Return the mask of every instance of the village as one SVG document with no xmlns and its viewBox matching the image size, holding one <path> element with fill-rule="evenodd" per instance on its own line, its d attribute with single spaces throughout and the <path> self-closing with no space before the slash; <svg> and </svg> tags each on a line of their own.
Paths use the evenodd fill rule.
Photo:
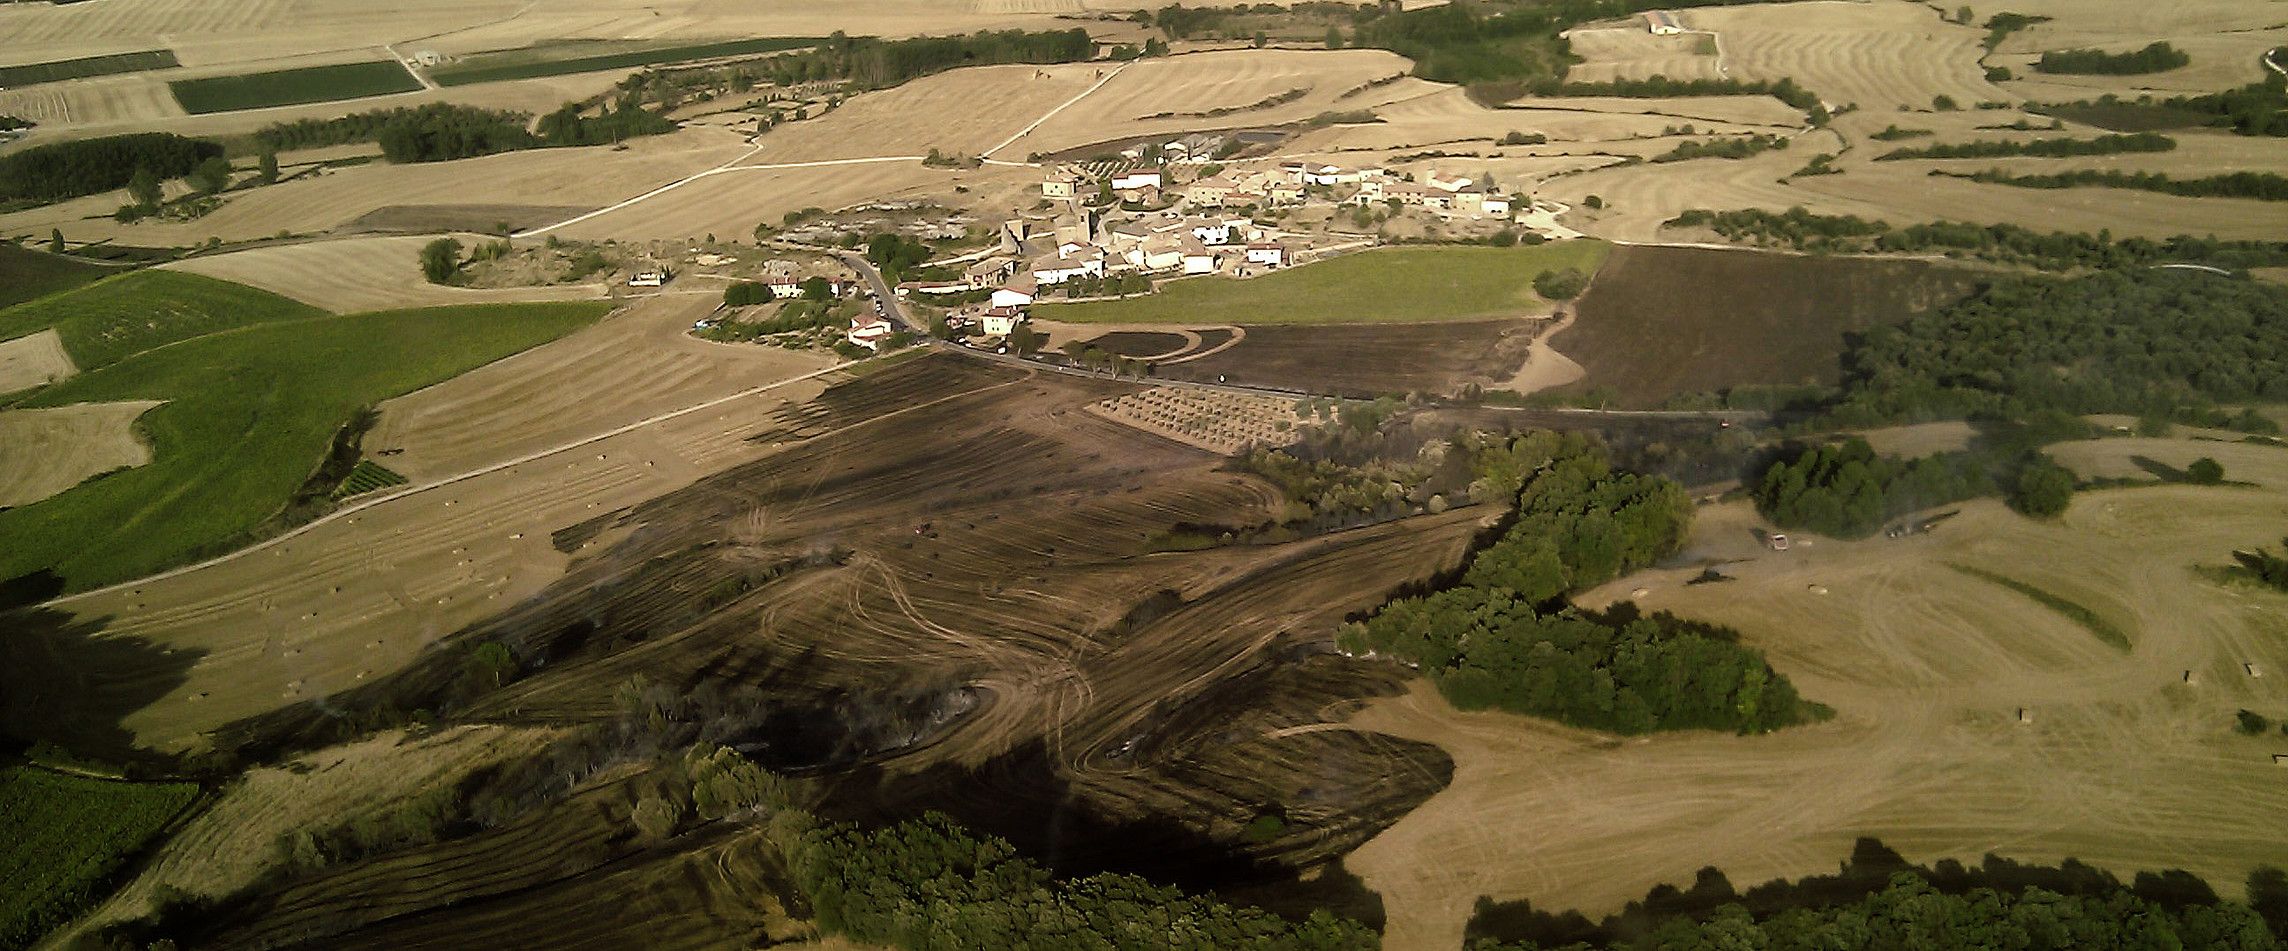
<svg viewBox="0 0 2288 951">
<path fill-rule="evenodd" d="M 845 211 L 874 213 L 853 223 L 825 218 L 773 236 L 772 248 L 816 251 L 814 264 L 772 258 L 759 282 L 769 290 L 741 306 L 800 300 L 835 300 L 867 294 L 864 281 L 837 255 L 836 237 L 879 228 L 940 244 L 971 235 L 980 247 L 919 264 L 899 275 L 892 291 L 914 327 L 901 327 L 885 306 L 853 307 L 846 332 L 833 339 L 781 329 L 785 344 L 839 343 L 872 352 L 923 330 L 971 347 L 1004 353 L 1031 353 L 1039 339 L 1017 329 L 1029 325 L 1036 300 L 1095 300 L 1151 293 L 1165 281 L 1210 276 L 1245 279 L 1387 242 L 1375 226 L 1402 214 L 1437 222 L 1460 240 L 1504 244 L 1574 236 L 1554 221 L 1559 208 L 1537 208 L 1529 195 L 1508 192 L 1485 178 L 1427 169 L 1418 176 L 1374 166 L 1345 166 L 1298 160 L 1217 161 L 1245 144 L 1238 136 L 1205 133 L 1131 146 L 1112 158 L 1046 164 L 1034 210 L 986 228 L 960 215 L 914 221 L 910 204 L 864 204 Z M 698 334 L 738 326 L 735 314 L 718 313 L 693 328 Z M 657 287 L 671 276 L 663 266 L 634 274 L 631 286 Z M 704 267 L 736 260 L 708 252 L 692 262 Z"/>
</svg>

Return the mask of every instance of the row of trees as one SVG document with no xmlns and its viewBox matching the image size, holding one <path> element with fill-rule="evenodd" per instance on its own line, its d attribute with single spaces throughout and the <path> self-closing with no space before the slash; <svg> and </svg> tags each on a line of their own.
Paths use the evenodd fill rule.
<svg viewBox="0 0 2288 951">
<path fill-rule="evenodd" d="M 1486 498 L 1514 492 L 1518 507 L 1514 521 L 1498 541 L 1474 555 L 1459 585 L 1433 594 L 1392 600 L 1364 622 L 1345 625 L 1337 641 L 1347 653 L 1393 656 L 1422 670 L 1459 707 L 1502 709 L 1625 734 L 1699 728 L 1762 732 L 1820 717 L 1822 709 L 1801 699 L 1758 653 L 1739 645 L 1731 632 L 1662 615 L 1644 619 L 1627 610 L 1599 616 L 1574 611 L 1558 600 L 1567 592 L 1609 581 L 1676 551 L 1690 523 L 1691 503 L 1675 482 L 1611 470 L 1602 452 L 1581 436 L 1545 432 L 1479 444 L 1473 450 L 1474 494 Z"/>
<path fill-rule="evenodd" d="M 905 949 L 987 948 L 1006 949 L 1196 949 L 1200 951 L 1366 951 L 1380 946 L 1379 936 L 1361 924 L 1318 910 L 1299 923 L 1262 911 L 1189 894 L 1130 875 L 1104 874 L 1062 881 L 997 838 L 974 836 L 938 813 L 920 819 L 874 830 L 840 826 L 812 829 L 787 851 L 793 884 L 809 899 L 817 926 L 863 943 Z"/>
<path fill-rule="evenodd" d="M 2182 67 L 2190 63 L 2190 56 L 2165 41 L 2157 41 L 2139 50 L 2125 53 L 2111 53 L 2095 48 L 2045 51 L 2033 66 L 2039 72 L 2058 74 L 2134 75 L 2161 72 Z"/>
<path fill-rule="evenodd" d="M 723 297 L 723 305 L 735 307 L 768 303 L 776 299 L 770 285 L 759 282 L 736 282 L 726 288 Z M 802 301 L 829 301 L 832 297 L 831 284 L 826 278 L 813 276 L 800 283 Z"/>
<path fill-rule="evenodd" d="M 1730 137 L 1707 140 L 1689 140 L 1681 143 L 1668 152 L 1653 157 L 1651 161 L 1658 163 L 1682 161 L 1701 158 L 1744 159 L 1771 149 L 1785 149 L 1789 143 L 1786 138 L 1776 135 L 1751 135 L 1740 137 Z"/>
<path fill-rule="evenodd" d="M 1919 148 L 1900 148 L 1876 157 L 1877 161 L 1908 159 L 1955 159 L 2018 156 L 2043 157 L 2064 157 L 2129 153 L 2168 152 L 2178 147 L 2175 139 L 2156 133 L 2146 132 L 2125 135 L 2109 134 L 2087 139 L 2057 138 L 2020 141 L 1988 140 L 1933 145 Z"/>
<path fill-rule="evenodd" d="M 456 137 L 478 142 L 498 139 L 504 141 L 524 131 L 530 116 L 521 112 L 489 110 L 445 103 L 435 103 L 422 106 L 372 110 L 325 119 L 304 119 L 268 125 L 254 132 L 254 138 L 265 148 L 277 152 L 382 140 L 385 134 L 408 127 L 431 129 L 441 137 Z M 523 148 L 537 143 L 526 143 L 504 147 Z"/>
<path fill-rule="evenodd" d="M 594 116 L 586 116 L 578 103 L 569 103 L 541 118 L 533 129 L 528 129 L 529 114 L 442 103 L 391 109 L 379 109 L 327 119 L 308 119 L 266 126 L 254 135 L 266 150 L 277 151 L 370 141 L 378 143 L 386 159 L 397 164 L 446 161 L 530 148 L 597 145 L 674 131 L 676 123 L 662 114 L 644 110 L 632 97 Z"/>
<path fill-rule="evenodd" d="M 2175 119 L 2186 113 L 2209 117 L 2207 124 L 2230 129 L 2237 134 L 2256 136 L 2288 136 L 2288 78 L 2268 71 L 2263 80 L 2220 92 L 2156 99 L 2148 94 L 2133 100 L 2124 100 L 2111 93 L 2095 99 L 2043 107 L 2052 111 L 2087 113 L 2089 120 L 2103 125 L 2112 115 L 2125 111 L 2151 110 Z"/>
<path fill-rule="evenodd" d="M 1865 537 L 1900 515 L 1993 492 L 1997 486 L 1982 468 L 1964 454 L 1934 455 L 1906 462 L 1877 455 L 1864 439 L 1853 438 L 1841 444 L 1810 447 L 1770 465 L 1753 489 L 1759 510 L 1776 524 L 1839 538 Z"/>
<path fill-rule="evenodd" d="M 1804 251 L 1857 253 L 1880 252 L 1911 253 L 1936 252 L 2046 270 L 2137 267 L 2171 263 L 2199 263 L 2231 269 L 2288 264 L 2288 241 L 2229 241 L 2181 235 L 2159 241 L 2138 237 L 2116 239 L 2109 233 L 2039 232 L 2009 224 L 1988 225 L 1943 221 L 1897 228 L 1882 220 L 1814 214 L 1799 206 L 1779 213 L 1755 209 L 1729 211 L 1689 210 L 1665 223 L 1674 227 L 1706 227 L 1731 240 Z"/>
<path fill-rule="evenodd" d="M 2029 188 L 2056 189 L 2082 187 L 2102 187 L 2149 191 L 2189 197 L 2234 197 L 2273 201 L 2288 201 L 2288 178 L 2275 173 L 2236 172 L 2190 179 L 2173 178 L 2163 173 L 2086 169 L 2050 174 L 2016 175 L 1997 169 L 1964 176 L 1979 182 Z"/>
<path fill-rule="evenodd" d="M 808 82 L 846 80 L 863 89 L 887 88 L 926 75 L 960 67 L 1017 63 L 1048 64 L 1085 61 L 1094 55 L 1094 44 L 1084 29 L 1057 31 L 988 31 L 962 36 L 886 40 L 870 37 L 850 37 L 837 30 L 822 46 L 803 52 L 773 57 L 754 65 L 761 75 L 779 86 L 793 86 Z"/>
<path fill-rule="evenodd" d="M 205 161 L 223 156 L 221 144 L 165 133 L 136 133 L 41 145 L 0 157 L 0 201 L 55 202 L 125 187 L 140 169 L 159 180 L 191 175 Z"/>
</svg>

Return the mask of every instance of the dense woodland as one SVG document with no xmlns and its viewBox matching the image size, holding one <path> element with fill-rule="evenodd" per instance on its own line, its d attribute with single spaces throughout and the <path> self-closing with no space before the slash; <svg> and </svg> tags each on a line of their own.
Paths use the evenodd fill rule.
<svg viewBox="0 0 2288 951">
<path fill-rule="evenodd" d="M 204 160 L 223 156 L 220 144 L 166 133 L 136 133 L 41 145 L 0 157 L 0 201 L 51 202 L 105 192 L 126 186 L 139 169 L 162 179 L 189 176 Z"/>
<path fill-rule="evenodd" d="M 2097 49 L 2056 50 L 2044 52 L 2033 66 L 2037 71 L 2056 74 L 2134 75 L 2161 72 L 2182 67 L 2190 63 L 2190 56 L 2163 41 L 2158 41 L 2136 51 L 2124 53 L 2110 53 Z"/>
<path fill-rule="evenodd" d="M 440 103 L 404 108 L 377 110 L 322 120 L 308 119 L 270 125 L 254 134 L 265 148 L 278 151 L 369 141 L 378 142 L 386 159 L 396 163 L 447 161 L 535 147 L 609 144 L 633 137 L 667 133 L 677 128 L 674 121 L 625 101 L 597 116 L 583 116 L 580 105 L 569 103 L 538 121 L 537 132 L 527 129 L 528 114 Z"/>
<path fill-rule="evenodd" d="M 1839 445 L 1809 447 L 1778 461 L 1765 471 L 1753 490 L 1759 510 L 1777 525 L 1842 538 L 1865 537 L 1899 516 L 1943 504 L 1992 493 L 1997 486 L 1984 470 L 1965 454 L 1937 455 L 1906 461 L 1878 456 L 1863 439 L 1853 438 Z"/>
<path fill-rule="evenodd" d="M 1019 31 L 981 32 L 964 36 L 886 40 L 870 37 L 850 37 L 838 31 L 823 45 L 807 51 L 776 56 L 754 65 L 759 76 L 783 87 L 818 81 L 847 80 L 861 89 L 883 89 L 926 75 L 961 67 L 1017 63 L 1048 64 L 1085 61 L 1094 55 L 1094 44 L 1084 29 L 1057 31 Z"/>
<path fill-rule="evenodd" d="M 1500 905 L 1482 900 L 1469 929 L 1473 951 L 1590 951 L 1594 949 L 1867 949 L 1972 948 L 2056 951 L 2085 948 L 2238 951 L 2271 951 L 2282 946 L 2277 934 L 2288 927 L 2288 874 L 2265 866 L 2249 874 L 2247 902 L 2224 901 L 2206 881 L 2182 871 L 2138 872 L 2130 882 L 2070 858 L 2054 866 L 2024 864 L 1990 854 L 1974 866 L 1949 859 L 1916 867 L 1874 839 L 1861 839 L 1837 874 L 1774 881 L 1740 891 L 1716 868 L 1703 868 L 1689 890 L 1663 885 L 1598 923 L 1576 913 L 1550 914 L 1520 902 Z"/>
<path fill-rule="evenodd" d="M 1933 252 L 2055 271 L 2089 268 L 2130 268 L 2172 263 L 2193 263 L 2235 269 L 2288 264 L 2288 241 L 2229 241 L 2180 235 L 2161 241 L 2133 237 L 2116 240 L 2108 233 L 2039 232 L 2009 224 L 1985 225 L 1944 221 L 1895 228 L 1885 221 L 1810 213 L 1800 206 L 1781 213 L 1753 209 L 1730 211 L 1688 210 L 1665 224 L 1676 227 L 1707 227 L 1729 240 L 1815 252 L 1865 253 L 1872 252 L 1901 253 Z"/>
<path fill-rule="evenodd" d="M 1919 148 L 1900 148 L 1876 157 L 1877 161 L 1908 159 L 1953 159 L 2005 157 L 2009 156 L 2058 157 L 2101 155 L 2135 152 L 2144 153 L 2173 151 L 2178 143 L 2168 136 L 2148 132 L 2125 135 L 2103 135 L 2088 139 L 2058 138 L 2025 141 L 1987 140 L 1933 145 Z"/>
<path fill-rule="evenodd" d="M 1134 876 L 1108 873 L 1061 881 L 999 839 L 972 835 L 942 816 L 935 814 L 873 831 L 844 826 L 812 830 L 788 852 L 796 886 L 809 898 L 819 928 L 869 944 L 905 949 L 1167 949 L 1293 951 L 1377 948 L 1380 937 L 1363 925 L 1319 911 L 1302 922 L 1181 892 Z"/>
<path fill-rule="evenodd" d="M 1845 423 L 1960 417 L 2023 419 L 2040 411 L 2170 413 L 2185 405 L 2288 401 L 2288 289 L 2200 272 L 2148 269 L 2102 272 L 2067 280 L 2024 278 L 2004 280 L 1957 304 L 1868 332 L 1844 355 L 1845 397 L 1834 415 Z"/>
<path fill-rule="evenodd" d="M 1515 520 L 1498 541 L 1474 555 L 1459 585 L 1436 593 L 1390 601 L 1364 622 L 1344 626 L 1337 640 L 1346 652 L 1394 657 L 1422 670 L 1462 709 L 1496 708 L 1624 734 L 1696 728 L 1764 732 L 1822 717 L 1825 709 L 1799 698 L 1791 684 L 1727 630 L 1662 615 L 1639 617 L 1626 607 L 1604 616 L 1580 612 L 1561 603 L 1563 594 L 1622 576 L 1677 550 L 1688 528 L 1692 509 L 1681 488 L 1668 480 L 1612 471 L 1602 452 L 1579 436 L 1541 432 L 1475 446 L 1476 492 L 1488 496 L 1516 493 Z"/>
</svg>

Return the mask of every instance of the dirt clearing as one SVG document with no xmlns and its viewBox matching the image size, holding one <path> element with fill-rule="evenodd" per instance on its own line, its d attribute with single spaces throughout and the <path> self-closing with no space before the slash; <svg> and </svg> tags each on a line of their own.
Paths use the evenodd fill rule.
<svg viewBox="0 0 2288 951">
<path fill-rule="evenodd" d="M 158 401 L 123 401 L 38 409 L 0 410 L 0 508 L 20 506 L 63 492 L 91 477 L 114 470 L 142 465 L 150 461 L 150 447 L 134 434 L 133 421 L 143 413 L 162 404 Z"/>
</svg>

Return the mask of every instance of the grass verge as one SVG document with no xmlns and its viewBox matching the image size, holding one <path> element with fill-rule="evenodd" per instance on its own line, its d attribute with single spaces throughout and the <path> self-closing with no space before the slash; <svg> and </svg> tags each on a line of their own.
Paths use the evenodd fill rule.
<svg viewBox="0 0 2288 951">
<path fill-rule="evenodd" d="M 440 381 L 567 334 L 598 319 L 609 307 L 601 302 L 472 305 L 271 322 L 190 340 L 58 383 L 25 402 L 28 407 L 126 399 L 168 400 L 140 420 L 153 448 L 153 461 L 0 515 L 0 579 L 51 569 L 70 590 L 83 590 L 145 575 L 240 547 L 287 502 L 328 452 L 337 430 L 361 408 Z"/>
<path fill-rule="evenodd" d="M 117 868 L 196 799 L 200 788 L 190 783 L 139 783 L 85 778 L 27 766 L 0 772 L 0 947 L 26 947 L 46 932 L 70 920 L 103 896 L 104 888 Z"/>
<path fill-rule="evenodd" d="M 772 37 L 718 43 L 633 50 L 585 56 L 557 57 L 549 46 L 472 56 L 459 63 L 428 71 L 431 79 L 441 85 L 450 86 L 639 67 L 722 57 L 784 51 L 817 45 L 820 39 L 800 37 Z"/>
<path fill-rule="evenodd" d="M 399 63 L 391 61 L 340 64 L 256 73 L 171 81 L 168 86 L 187 113 L 198 114 L 352 99 L 420 90 L 423 86 Z"/>
<path fill-rule="evenodd" d="M 1153 294 L 1124 300 L 1058 304 L 1044 300 L 1034 312 L 1044 319 L 1077 323 L 1201 324 L 1395 323 L 1469 319 L 1518 314 L 1541 309 L 1546 303 L 1532 289 L 1533 278 L 1542 271 L 1572 268 L 1588 274 L 1600 266 L 1611 247 L 1602 241 L 1583 239 L 1509 248 L 1470 246 L 1393 248 L 1364 251 L 1246 280 L 1206 277 L 1171 283 Z"/>
<path fill-rule="evenodd" d="M 84 372 L 105 366 L 142 352 L 197 337 L 255 324 L 323 316 L 327 312 L 275 294 L 226 281 L 175 271 L 139 270 L 102 280 L 73 291 L 0 310 L 0 341 L 54 328 L 75 364 Z M 10 258 L 0 254 L 0 267 Z"/>
<path fill-rule="evenodd" d="M 116 273 L 115 269 L 85 263 L 52 254 L 24 249 L 13 244 L 0 242 L 0 309 L 91 283 L 106 275 Z M 0 332 L 0 339 L 22 335 Z"/>
<path fill-rule="evenodd" d="M 2009 589 L 2024 595 L 2083 627 L 2111 646 L 2124 651 L 2132 649 L 2132 642 L 2127 632 L 2107 621 L 2085 606 L 2058 596 L 2042 588 L 1995 573 L 1958 564 L 1948 564 L 1953 570 Z"/>
</svg>

